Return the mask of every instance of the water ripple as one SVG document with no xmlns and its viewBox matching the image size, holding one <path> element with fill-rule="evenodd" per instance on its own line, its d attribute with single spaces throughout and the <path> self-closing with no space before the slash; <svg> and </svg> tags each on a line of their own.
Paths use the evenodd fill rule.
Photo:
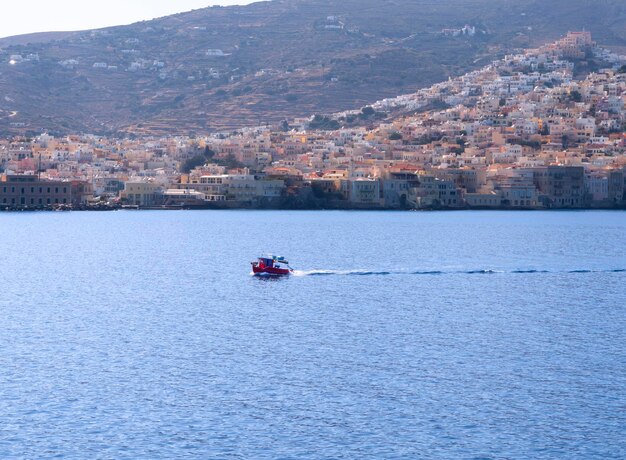
<svg viewBox="0 0 626 460">
<path fill-rule="evenodd" d="M 293 275 L 297 277 L 318 276 L 379 276 L 402 275 L 466 275 L 525 274 L 583 274 L 614 273 L 626 273 L 626 269 L 594 269 L 556 270 L 534 269 L 501 270 L 491 269 L 461 270 L 456 270 L 444 271 L 440 270 L 414 271 L 409 270 L 403 271 L 351 270 L 329 270 L 294 270 Z"/>
</svg>

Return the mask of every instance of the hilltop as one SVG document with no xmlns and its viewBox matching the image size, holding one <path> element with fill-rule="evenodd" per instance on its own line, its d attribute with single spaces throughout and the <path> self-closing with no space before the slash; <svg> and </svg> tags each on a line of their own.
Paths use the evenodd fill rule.
<svg viewBox="0 0 626 460">
<path fill-rule="evenodd" d="M 47 43 L 56 40 L 62 40 L 70 37 L 80 32 L 64 32 L 47 32 L 33 33 L 2 38 L 0 38 L 0 49 L 15 46 L 42 43 Z"/>
<path fill-rule="evenodd" d="M 198 134 L 360 107 L 377 100 L 409 92 L 483 66 L 509 52 L 551 41 L 570 30 L 588 29 L 602 45 L 626 49 L 626 6 L 622 0 L 437 0 L 278 0 L 237 7 L 212 7 L 131 25 L 81 32 L 0 39 L 0 134 L 28 134 L 48 130 L 54 133 L 89 132 L 104 134 Z"/>
</svg>

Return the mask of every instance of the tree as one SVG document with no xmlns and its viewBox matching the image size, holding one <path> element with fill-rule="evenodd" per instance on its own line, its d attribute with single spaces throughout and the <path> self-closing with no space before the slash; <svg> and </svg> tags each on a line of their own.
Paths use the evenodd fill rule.
<svg viewBox="0 0 626 460">
<path fill-rule="evenodd" d="M 219 159 L 214 162 L 218 164 L 218 165 L 226 167 L 228 169 L 235 169 L 244 168 L 245 166 L 244 164 L 237 160 L 235 156 L 233 154 L 229 154 L 226 158 L 222 159 Z"/>
<path fill-rule="evenodd" d="M 181 172 L 188 174 L 192 170 L 198 167 L 205 165 L 209 161 L 214 158 L 215 152 L 206 146 L 201 152 L 197 153 L 192 157 L 186 160 L 181 166 Z"/>
<path fill-rule="evenodd" d="M 561 137 L 562 143 L 562 147 L 564 150 L 568 148 L 569 146 L 569 139 L 567 135 L 562 135 L 562 139 Z"/>
<path fill-rule="evenodd" d="M 462 138 L 456 138 L 456 143 L 459 147 L 451 149 L 454 154 L 459 155 L 465 152 L 466 148 L 466 140 Z"/>
<path fill-rule="evenodd" d="M 395 141 L 396 140 L 401 140 L 402 138 L 402 134 L 397 131 L 393 131 L 389 136 L 389 140 Z"/>
<path fill-rule="evenodd" d="M 335 130 L 340 128 L 340 125 L 338 121 L 331 118 L 327 116 L 324 116 L 317 114 L 309 124 L 309 128 L 315 130 L 315 129 L 324 130 Z"/>
<path fill-rule="evenodd" d="M 203 166 L 207 161 L 206 157 L 202 154 L 200 154 L 186 160 L 181 166 L 181 172 L 187 174 L 197 167 Z"/>
<path fill-rule="evenodd" d="M 571 92 L 570 92 L 569 96 L 572 101 L 577 103 L 582 102 L 582 95 L 579 91 L 575 90 Z"/>
<path fill-rule="evenodd" d="M 375 112 L 374 108 L 370 106 L 365 106 L 367 107 L 363 107 L 361 111 L 363 116 L 368 117 L 369 117 L 375 114 Z"/>
</svg>

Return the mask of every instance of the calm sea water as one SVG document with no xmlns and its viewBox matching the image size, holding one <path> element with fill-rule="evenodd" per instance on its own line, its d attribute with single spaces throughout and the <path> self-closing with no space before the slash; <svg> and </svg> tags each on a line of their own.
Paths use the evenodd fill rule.
<svg viewBox="0 0 626 460">
<path fill-rule="evenodd" d="M 288 459 L 439 458 L 626 458 L 626 212 L 455 212 L 439 213 L 281 212 L 232 212 L 0 213 L 0 325 L 0 457 Z M 298 272 L 290 278 L 271 281 L 250 277 L 250 259 L 269 251 L 288 256 Z"/>
</svg>

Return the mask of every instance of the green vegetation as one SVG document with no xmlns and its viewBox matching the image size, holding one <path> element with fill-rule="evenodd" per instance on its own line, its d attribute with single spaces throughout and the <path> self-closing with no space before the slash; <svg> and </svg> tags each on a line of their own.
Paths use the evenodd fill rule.
<svg viewBox="0 0 626 460">
<path fill-rule="evenodd" d="M 202 153 L 198 153 L 182 163 L 180 169 L 182 173 L 187 174 L 191 172 L 194 169 L 205 165 L 211 163 L 230 169 L 240 169 L 245 167 L 244 163 L 239 162 L 234 155 L 230 154 L 224 158 L 215 158 L 215 153 L 207 147 Z"/>
<path fill-rule="evenodd" d="M 454 149 L 454 150 L 457 155 L 465 152 L 467 143 L 465 139 L 461 138 L 457 138 L 456 141 L 459 147 Z"/>
<path fill-rule="evenodd" d="M 424 135 L 414 139 L 413 144 L 416 145 L 426 145 L 431 143 L 434 142 L 440 141 L 443 137 L 443 133 L 438 132 L 436 133 L 432 133 L 428 135 Z"/>
<path fill-rule="evenodd" d="M 197 167 L 202 166 L 206 164 L 207 160 L 203 155 L 197 155 L 187 160 L 182 164 L 180 169 L 182 173 L 187 174 Z"/>
<path fill-rule="evenodd" d="M 376 114 L 375 110 L 370 106 L 367 106 L 363 108 L 362 107 L 361 114 L 364 117 L 370 117 Z"/>
<path fill-rule="evenodd" d="M 239 162 L 233 154 L 230 154 L 224 158 L 214 159 L 212 162 L 218 165 L 226 167 L 228 169 L 240 169 L 245 167 L 244 163 Z"/>
<path fill-rule="evenodd" d="M 440 111 L 448 109 L 452 107 L 444 101 L 440 99 L 437 99 L 432 101 L 423 107 L 416 111 L 417 113 L 421 113 L 433 111 Z"/>
<path fill-rule="evenodd" d="M 358 115 L 360 119 L 365 120 L 370 120 L 381 119 L 385 118 L 386 114 L 382 112 L 376 112 L 374 108 L 370 106 L 365 106 L 367 107 L 362 108 L 361 113 Z"/>
<path fill-rule="evenodd" d="M 341 126 L 338 121 L 331 118 L 327 116 L 316 114 L 313 119 L 309 124 L 309 129 L 318 130 L 338 130 Z"/>
<path fill-rule="evenodd" d="M 182 173 L 187 174 L 196 168 L 204 165 L 214 157 L 216 153 L 207 147 L 201 152 L 196 154 L 182 163 L 180 169 Z"/>
<path fill-rule="evenodd" d="M 563 136 L 562 134 L 561 141 L 562 147 L 565 151 L 570 145 L 570 141 L 568 136 L 564 134 Z"/>
<path fill-rule="evenodd" d="M 522 146 L 526 146 L 531 148 L 535 150 L 539 150 L 541 147 L 541 142 L 539 141 L 531 141 L 520 139 L 514 141 L 514 143 Z"/>
<path fill-rule="evenodd" d="M 570 91 L 569 98 L 570 100 L 577 103 L 582 102 L 582 95 L 579 91 L 575 90 L 571 92 Z"/>
</svg>

